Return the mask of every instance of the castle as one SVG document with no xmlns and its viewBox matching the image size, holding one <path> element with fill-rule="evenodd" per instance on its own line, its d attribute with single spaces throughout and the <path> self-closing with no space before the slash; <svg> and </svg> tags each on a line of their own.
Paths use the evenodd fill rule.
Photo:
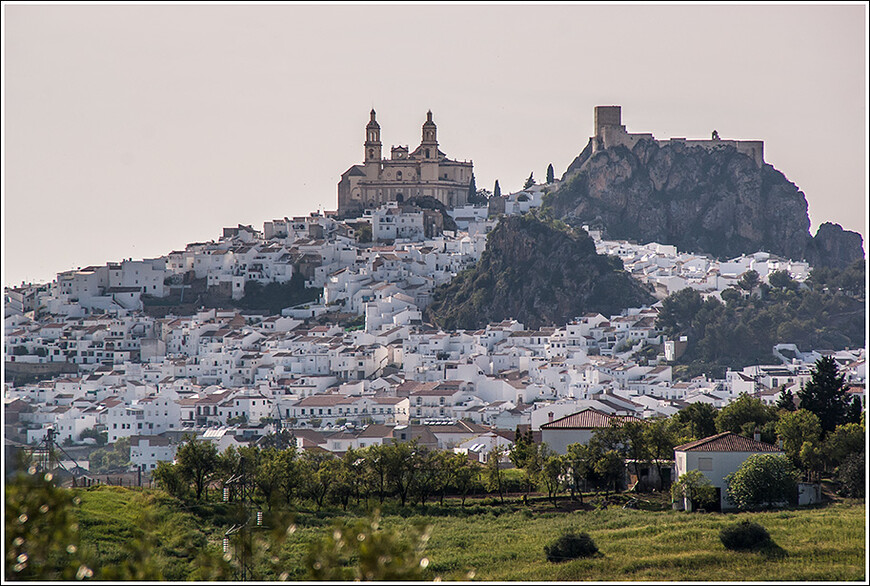
<svg viewBox="0 0 870 586">
<path fill-rule="evenodd" d="M 468 193 L 473 171 L 472 161 L 453 161 L 438 149 L 437 130 L 430 110 L 422 127 L 422 143 L 410 154 L 407 146 L 392 146 L 390 159 L 383 159 L 379 125 L 376 119 L 376 112 L 372 109 L 366 129 L 366 139 L 364 143 L 364 163 L 351 166 L 341 177 L 338 187 L 338 214 L 346 215 L 377 207 L 386 202 L 403 202 L 413 197 L 424 196 L 433 197 L 449 208 L 463 206 L 467 203 Z"/>
<path fill-rule="evenodd" d="M 666 140 L 656 140 L 651 133 L 627 133 L 625 127 L 621 122 L 621 106 L 595 106 L 594 111 L 594 119 L 595 135 L 591 140 L 592 152 L 617 146 L 624 146 L 630 149 L 639 141 L 643 139 L 654 140 L 661 146 L 671 143 L 681 143 L 691 147 L 698 146 L 706 148 L 713 148 L 723 145 L 727 145 L 735 147 L 737 151 L 752 158 L 760 168 L 764 162 L 763 150 L 764 146 L 763 141 L 729 140 L 721 140 L 715 130 L 710 140 L 688 140 L 684 138 L 673 138 Z"/>
</svg>

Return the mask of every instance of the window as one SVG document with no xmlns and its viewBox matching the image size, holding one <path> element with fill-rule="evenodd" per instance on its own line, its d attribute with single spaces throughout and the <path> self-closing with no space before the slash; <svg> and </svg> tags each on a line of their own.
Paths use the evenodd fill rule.
<svg viewBox="0 0 870 586">
<path fill-rule="evenodd" d="M 712 471 L 713 467 L 712 461 L 713 462 L 712 458 L 702 458 L 704 457 L 698 459 L 698 471 Z"/>
</svg>

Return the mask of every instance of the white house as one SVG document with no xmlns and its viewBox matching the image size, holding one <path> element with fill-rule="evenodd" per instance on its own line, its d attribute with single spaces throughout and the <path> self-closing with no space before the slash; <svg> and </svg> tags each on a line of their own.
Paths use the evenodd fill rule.
<svg viewBox="0 0 870 586">
<path fill-rule="evenodd" d="M 130 437 L 130 458 L 131 464 L 135 467 L 140 467 L 146 472 L 151 472 L 156 468 L 157 462 L 163 461 L 172 462 L 175 458 L 177 447 L 176 445 L 172 445 L 169 439 L 162 436 L 141 436 L 138 435 Z"/>
<path fill-rule="evenodd" d="M 575 443 L 587 444 L 595 431 L 631 421 L 636 422 L 640 419 L 630 416 L 620 416 L 612 415 L 590 408 L 583 410 L 539 426 L 542 433 L 542 443 L 546 443 L 555 451 L 560 454 L 566 454 L 568 445 Z"/>
<path fill-rule="evenodd" d="M 716 490 L 718 500 L 717 504 L 720 509 L 732 509 L 736 506 L 727 497 L 725 477 L 733 473 L 752 455 L 763 453 L 783 454 L 782 450 L 773 445 L 761 442 L 757 433 L 755 439 L 746 438 L 731 432 L 724 432 L 719 434 L 674 447 L 677 479 L 692 470 L 699 470 L 709 479 Z"/>
</svg>

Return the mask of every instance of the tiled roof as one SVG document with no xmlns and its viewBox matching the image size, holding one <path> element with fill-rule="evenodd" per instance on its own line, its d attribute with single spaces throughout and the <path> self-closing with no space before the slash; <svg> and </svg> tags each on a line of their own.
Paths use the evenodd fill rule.
<svg viewBox="0 0 870 586">
<path fill-rule="evenodd" d="M 719 434 L 684 444 L 673 449 L 677 451 L 734 452 L 783 452 L 778 447 L 770 444 L 741 436 L 731 432 L 724 432 Z"/>
<path fill-rule="evenodd" d="M 591 408 L 588 408 L 581 411 L 542 425 L 541 429 L 581 429 L 604 428 L 620 424 L 631 421 L 641 421 L 633 416 L 613 416 Z"/>
</svg>

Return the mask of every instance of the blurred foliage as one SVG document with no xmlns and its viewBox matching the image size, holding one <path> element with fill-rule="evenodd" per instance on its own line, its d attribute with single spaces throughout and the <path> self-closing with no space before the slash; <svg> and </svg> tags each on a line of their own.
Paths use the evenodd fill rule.
<svg viewBox="0 0 870 586">
<path fill-rule="evenodd" d="M 394 528 L 385 528 L 380 525 L 380 514 L 376 511 L 371 517 L 352 522 L 337 521 L 332 531 L 310 546 L 305 563 L 311 579 L 319 580 L 348 581 L 364 580 L 369 581 L 398 580 L 403 581 L 422 580 L 429 560 L 422 555 L 430 535 L 430 527 L 420 522 L 401 532 Z"/>
</svg>

